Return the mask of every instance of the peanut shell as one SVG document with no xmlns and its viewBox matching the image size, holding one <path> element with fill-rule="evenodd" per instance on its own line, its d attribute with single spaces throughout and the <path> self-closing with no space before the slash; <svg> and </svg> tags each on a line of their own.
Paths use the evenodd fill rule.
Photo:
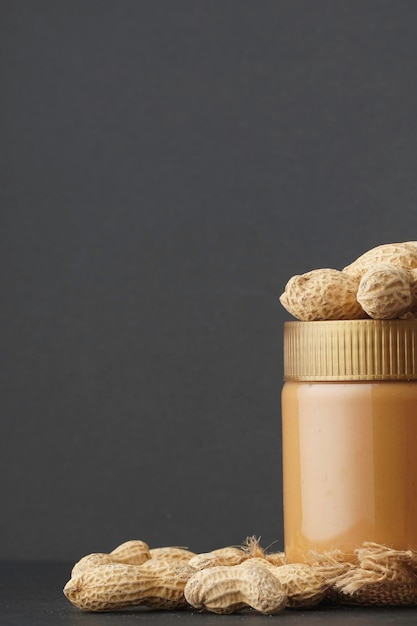
<svg viewBox="0 0 417 626">
<path fill-rule="evenodd" d="M 115 563 L 115 560 L 109 554 L 105 553 L 91 553 L 81 558 L 73 567 L 71 573 L 71 577 L 74 577 L 80 574 L 84 571 L 100 565 L 106 564 Z"/>
<path fill-rule="evenodd" d="M 190 566 L 195 568 L 196 570 L 200 570 L 217 566 L 231 566 L 240 564 L 248 558 L 248 555 L 241 549 L 233 547 L 225 547 L 210 552 L 197 554 L 188 562 Z"/>
<path fill-rule="evenodd" d="M 234 612 L 248 606 L 263 614 L 270 615 L 280 613 L 286 606 L 286 595 L 281 583 L 266 566 L 249 561 L 243 564 L 232 566 L 217 566 L 205 569 L 199 571 L 190 578 L 185 587 L 184 594 L 188 603 L 195 608 L 208 610 L 215 613 L 224 614 Z"/>
<path fill-rule="evenodd" d="M 411 307 L 413 298 L 412 291 L 412 282 L 409 270 L 390 264 L 382 263 L 371 268 L 362 275 L 358 289 L 357 298 L 362 307 L 371 318 L 376 319 L 395 319 L 407 313 Z"/>
<path fill-rule="evenodd" d="M 148 544 L 141 540 L 132 540 L 125 542 L 115 548 L 110 554 L 116 562 L 125 563 L 136 565 L 140 565 L 152 557 L 151 556 Z"/>
<path fill-rule="evenodd" d="M 159 548 L 154 548 L 150 550 L 151 559 L 155 559 L 174 562 L 187 562 L 197 554 L 187 549 L 178 547 L 161 547 Z"/>
<path fill-rule="evenodd" d="M 417 268 L 417 245 L 413 242 L 382 244 L 364 253 L 349 265 L 344 268 L 343 272 L 349 273 L 357 278 L 361 278 L 365 272 L 369 270 L 373 266 L 385 263 L 391 264 L 406 269 L 412 269 Z"/>
<path fill-rule="evenodd" d="M 284 294 L 280 298 L 280 302 L 288 312 L 301 321 L 357 319 L 367 317 L 356 298 L 359 279 L 334 269 L 325 268 L 311 271 L 301 275 L 293 276 L 286 285 Z"/>
<path fill-rule="evenodd" d="M 81 609 L 89 611 L 106 611 L 124 608 L 129 606 L 144 605 L 155 608 L 174 609 L 184 607 L 186 603 L 183 592 L 187 581 L 194 570 L 185 566 L 179 567 L 175 564 L 155 561 L 152 567 L 148 566 L 150 560 L 143 565 L 133 565 L 121 563 L 102 564 L 82 572 L 68 581 L 63 590 L 68 600 Z"/>
<path fill-rule="evenodd" d="M 327 593 L 330 586 L 321 573 L 308 564 L 299 564 L 273 565 L 272 563 L 261 558 L 254 558 L 245 562 L 242 567 L 256 564 L 266 566 L 273 575 L 280 581 L 287 596 L 287 606 L 295 608 L 300 607 L 311 607 L 321 602 Z"/>
</svg>

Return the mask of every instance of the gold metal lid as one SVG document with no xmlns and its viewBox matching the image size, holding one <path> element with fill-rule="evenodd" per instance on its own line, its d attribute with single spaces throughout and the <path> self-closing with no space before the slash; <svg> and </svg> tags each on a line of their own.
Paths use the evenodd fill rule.
<svg viewBox="0 0 417 626">
<path fill-rule="evenodd" d="M 284 327 L 284 380 L 289 381 L 400 380 L 417 380 L 417 320 L 339 320 L 341 321 L 285 322 Z"/>
</svg>

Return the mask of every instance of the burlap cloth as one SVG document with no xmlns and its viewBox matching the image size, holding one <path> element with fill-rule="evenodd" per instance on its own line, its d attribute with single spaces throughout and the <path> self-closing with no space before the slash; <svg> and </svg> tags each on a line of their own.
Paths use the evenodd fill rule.
<svg viewBox="0 0 417 626">
<path fill-rule="evenodd" d="M 411 550 L 399 551 L 384 545 L 368 542 L 354 551 L 352 560 L 348 562 L 344 561 L 345 556 L 336 551 L 323 555 L 317 555 L 317 559 L 312 565 L 326 580 L 329 585 L 326 601 L 334 603 L 364 605 L 395 606 L 417 606 L 417 553 Z"/>
</svg>

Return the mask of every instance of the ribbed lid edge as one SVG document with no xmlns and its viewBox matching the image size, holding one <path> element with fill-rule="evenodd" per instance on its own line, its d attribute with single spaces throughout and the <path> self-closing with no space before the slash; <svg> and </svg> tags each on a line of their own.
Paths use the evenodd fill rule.
<svg viewBox="0 0 417 626">
<path fill-rule="evenodd" d="M 284 323 L 284 379 L 288 381 L 305 380 L 317 381 L 358 380 L 417 380 L 417 320 L 342 320 L 340 321 L 288 322 Z"/>
</svg>

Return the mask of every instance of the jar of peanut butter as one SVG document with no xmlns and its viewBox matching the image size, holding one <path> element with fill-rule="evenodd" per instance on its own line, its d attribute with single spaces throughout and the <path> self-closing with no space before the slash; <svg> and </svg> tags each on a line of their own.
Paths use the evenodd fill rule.
<svg viewBox="0 0 417 626">
<path fill-rule="evenodd" d="M 316 555 L 339 550 L 348 561 L 363 542 L 377 542 L 399 550 L 410 549 L 417 550 L 417 320 L 350 320 L 339 321 L 286 322 L 284 333 L 284 385 L 282 397 L 284 521 L 285 550 L 288 562 L 310 562 Z"/>
</svg>

